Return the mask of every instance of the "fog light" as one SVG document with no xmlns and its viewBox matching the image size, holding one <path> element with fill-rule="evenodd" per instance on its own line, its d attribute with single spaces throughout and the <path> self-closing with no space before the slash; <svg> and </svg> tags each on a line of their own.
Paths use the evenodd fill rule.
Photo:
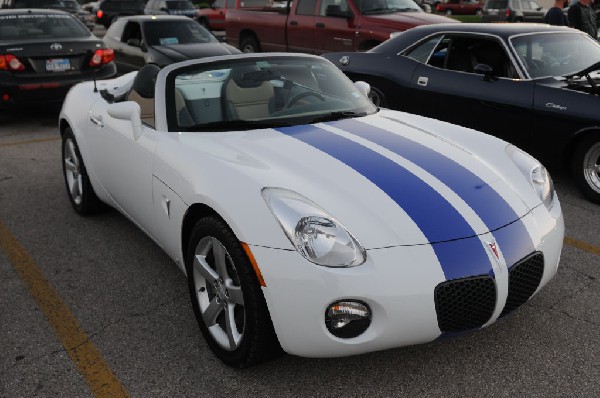
<svg viewBox="0 0 600 398">
<path fill-rule="evenodd" d="M 352 338 L 361 335 L 370 325 L 372 316 L 371 311 L 367 304 L 357 301 L 351 301 L 347 300 L 336 302 L 330 305 L 325 314 L 325 320 L 326 326 L 330 333 L 339 338 Z"/>
</svg>

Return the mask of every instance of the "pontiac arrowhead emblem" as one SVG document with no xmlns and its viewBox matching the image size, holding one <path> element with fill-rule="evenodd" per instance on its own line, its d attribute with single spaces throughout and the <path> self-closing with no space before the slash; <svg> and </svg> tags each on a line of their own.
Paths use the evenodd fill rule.
<svg viewBox="0 0 600 398">
<path fill-rule="evenodd" d="M 62 49 L 62 45 L 59 43 L 54 43 L 50 45 L 50 49 L 55 50 L 57 51 Z"/>
<path fill-rule="evenodd" d="M 492 251 L 498 260 L 499 258 L 499 254 L 498 249 L 495 242 L 491 243 L 488 243 L 489 246 Z"/>
</svg>

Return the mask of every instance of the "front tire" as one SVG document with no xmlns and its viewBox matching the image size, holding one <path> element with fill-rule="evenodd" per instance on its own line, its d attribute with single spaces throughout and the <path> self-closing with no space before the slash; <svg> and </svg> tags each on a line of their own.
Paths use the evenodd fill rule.
<svg viewBox="0 0 600 398">
<path fill-rule="evenodd" d="M 596 134 L 585 138 L 578 144 L 574 152 L 572 167 L 572 171 L 576 182 L 580 190 L 586 198 L 595 203 L 600 204 L 600 135 Z"/>
<path fill-rule="evenodd" d="M 257 364 L 273 358 L 282 352 L 275 334 L 264 297 L 256 275 L 240 243 L 224 221 L 216 217 L 207 217 L 198 221 L 192 230 L 186 257 L 186 269 L 192 306 L 200 329 L 210 348 L 221 361 L 233 367 L 242 368 Z"/>
<path fill-rule="evenodd" d="M 81 215 L 90 215 L 99 212 L 105 207 L 93 190 L 85 165 L 73 133 L 71 128 L 67 128 L 62 135 L 62 146 L 63 174 L 67 190 L 71 204 L 77 213 Z"/>
<path fill-rule="evenodd" d="M 244 53 L 256 53 L 260 52 L 260 45 L 258 41 L 255 36 L 249 35 L 245 35 L 240 41 L 240 50 Z"/>
</svg>

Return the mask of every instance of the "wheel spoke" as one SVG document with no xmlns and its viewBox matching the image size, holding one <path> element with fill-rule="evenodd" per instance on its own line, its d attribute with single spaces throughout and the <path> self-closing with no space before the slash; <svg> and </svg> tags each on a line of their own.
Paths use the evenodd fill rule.
<svg viewBox="0 0 600 398">
<path fill-rule="evenodd" d="M 76 178 L 74 178 L 71 187 L 71 194 L 72 198 L 77 198 L 79 195 L 79 188 L 78 179 Z"/>
<path fill-rule="evenodd" d="M 227 283 L 227 289 L 229 297 L 229 301 L 232 303 L 242 305 L 244 304 L 243 294 L 241 288 L 242 287 L 232 285 L 229 283 Z"/>
<path fill-rule="evenodd" d="M 217 273 L 210 266 L 206 261 L 206 256 L 195 254 L 193 262 L 193 269 L 197 272 L 206 280 L 207 284 L 213 284 L 218 278 Z"/>
<path fill-rule="evenodd" d="M 213 253 L 215 260 L 215 265 L 217 272 L 219 276 L 223 281 L 229 278 L 228 277 L 226 262 L 226 251 L 223 246 L 217 239 L 213 238 L 212 241 L 212 247 Z"/>
<path fill-rule="evenodd" d="M 68 157 L 70 158 L 65 159 L 65 166 L 66 170 L 73 172 L 75 172 L 77 171 L 77 167 L 72 160 L 72 158 Z"/>
<path fill-rule="evenodd" d="M 225 308 L 225 319 L 226 331 L 229 342 L 230 349 L 234 349 L 237 345 L 237 341 L 239 341 L 240 334 L 237 330 L 234 314 L 234 305 L 229 304 Z"/>
<path fill-rule="evenodd" d="M 216 324 L 218 315 L 220 314 L 223 309 L 223 307 L 220 302 L 217 301 L 217 297 L 214 297 L 206 309 L 202 314 L 203 319 L 207 327 L 210 327 Z"/>
</svg>

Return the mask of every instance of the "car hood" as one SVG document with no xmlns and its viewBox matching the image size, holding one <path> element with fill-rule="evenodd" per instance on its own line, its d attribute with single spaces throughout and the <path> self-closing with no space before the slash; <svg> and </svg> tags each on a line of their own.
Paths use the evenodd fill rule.
<svg viewBox="0 0 600 398">
<path fill-rule="evenodd" d="M 154 50 L 170 59 L 174 62 L 184 61 L 185 60 L 212 56 L 229 55 L 239 53 L 239 50 L 226 44 L 220 43 L 207 43 L 203 44 L 184 44 L 162 45 L 151 46 Z"/>
<path fill-rule="evenodd" d="M 376 24 L 380 26 L 391 28 L 398 27 L 403 27 L 407 25 L 414 26 L 443 23 L 458 23 L 458 21 L 444 16 L 422 12 L 397 12 L 397 13 L 377 15 L 369 15 L 363 16 L 364 23 Z"/>
<path fill-rule="evenodd" d="M 167 164 L 195 164 L 200 168 L 215 170 L 215 181 L 195 181 L 198 187 L 214 186 L 215 206 L 234 213 L 232 220 L 245 220 L 249 223 L 275 222 L 259 192 L 265 187 L 280 187 L 300 193 L 323 208 L 343 224 L 368 249 L 405 245 L 417 245 L 457 240 L 487 233 L 512 223 L 524 216 L 539 202 L 532 198 L 523 177 L 505 153 L 506 143 L 489 136 L 433 120 L 430 131 L 423 127 L 424 118 L 406 123 L 402 121 L 407 114 L 387 111 L 382 114 L 321 124 L 236 132 L 169 134 L 167 142 L 158 145 L 158 156 L 165 159 Z M 471 151 L 442 135 L 436 135 L 444 128 L 455 129 L 454 138 L 459 137 L 461 131 L 467 131 L 485 145 L 490 154 L 485 162 Z M 170 178 L 157 168 L 157 177 L 164 181 L 192 181 L 199 176 L 194 167 L 185 167 L 190 174 L 184 178 Z M 185 193 L 186 187 L 171 186 L 187 203 L 194 203 L 193 193 Z M 266 238 L 255 236 L 251 239 L 253 244 L 274 245 Z M 246 206 L 240 206 L 241 197 Z"/>
</svg>

